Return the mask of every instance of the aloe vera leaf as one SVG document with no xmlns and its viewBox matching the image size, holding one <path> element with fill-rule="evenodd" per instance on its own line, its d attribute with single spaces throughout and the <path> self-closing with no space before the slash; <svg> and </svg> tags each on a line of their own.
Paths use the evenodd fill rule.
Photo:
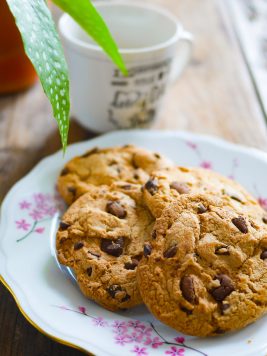
<svg viewBox="0 0 267 356">
<path fill-rule="evenodd" d="M 70 109 L 69 88 L 69 81 L 68 70 L 60 40 L 49 10 L 44 0 L 6 0 L 15 19 L 18 28 L 21 34 L 25 49 L 27 55 L 33 64 L 39 77 L 44 90 L 52 106 L 54 116 L 57 121 L 60 133 L 63 150 L 65 152 L 67 145 L 69 126 L 69 113 Z"/>
<path fill-rule="evenodd" d="M 124 75 L 127 75 L 127 70 L 125 64 L 116 44 L 107 26 L 101 16 L 93 5 L 90 0 L 52 0 L 56 5 L 66 12 L 85 30 L 106 53 L 118 67 Z"/>
</svg>

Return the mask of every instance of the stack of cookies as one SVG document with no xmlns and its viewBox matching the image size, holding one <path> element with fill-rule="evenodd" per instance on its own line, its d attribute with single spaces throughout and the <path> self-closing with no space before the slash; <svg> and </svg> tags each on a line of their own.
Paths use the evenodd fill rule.
<svg viewBox="0 0 267 356">
<path fill-rule="evenodd" d="M 267 311 L 267 215 L 250 194 L 237 183 L 214 172 L 197 168 L 178 167 L 161 155 L 130 145 L 122 147 L 95 149 L 73 159 L 64 167 L 58 180 L 58 190 L 69 207 L 62 218 L 57 235 L 57 249 L 59 261 L 74 270 L 80 288 L 84 295 L 111 311 L 126 309 L 145 303 L 149 309 L 159 320 L 183 333 L 199 336 L 216 335 L 241 328 L 261 317 Z"/>
</svg>

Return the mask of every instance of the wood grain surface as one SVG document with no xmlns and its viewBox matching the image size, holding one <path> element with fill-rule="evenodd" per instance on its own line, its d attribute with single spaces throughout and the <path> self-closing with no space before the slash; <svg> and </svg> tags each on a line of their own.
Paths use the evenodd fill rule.
<svg viewBox="0 0 267 356">
<path fill-rule="evenodd" d="M 181 79 L 172 86 L 167 94 L 163 109 L 155 128 L 166 129 L 188 130 L 195 132 L 216 135 L 231 141 L 267 150 L 267 132 L 263 114 L 247 67 L 244 60 L 231 24 L 229 15 L 223 4 L 223 0 L 218 1 L 212 0 L 154 0 L 155 3 L 163 4 L 179 17 L 185 28 L 193 33 L 195 37 L 194 55 L 190 64 Z M 56 151 L 60 146 L 56 125 L 52 118 L 50 107 L 38 83 L 33 88 L 17 95 L 0 98 L 0 202 L 11 186 L 24 175 L 43 157 Z M 40 355 L 44 356 L 77 355 L 82 353 L 58 344 L 39 333 L 21 315 L 12 298 L 2 285 L 0 291 L 0 356 L 23 356 Z M 70 136 L 70 143 L 94 137 L 93 133 L 85 130 L 73 120 L 71 125 Z"/>
</svg>

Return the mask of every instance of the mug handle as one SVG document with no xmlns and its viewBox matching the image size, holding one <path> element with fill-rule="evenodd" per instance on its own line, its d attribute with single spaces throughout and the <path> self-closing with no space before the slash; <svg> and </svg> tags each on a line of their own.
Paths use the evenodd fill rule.
<svg viewBox="0 0 267 356">
<path fill-rule="evenodd" d="M 182 32 L 178 41 L 178 48 L 170 74 L 170 80 L 173 85 L 179 77 L 190 60 L 192 55 L 193 47 L 193 35 L 189 32 L 182 29 Z"/>
</svg>

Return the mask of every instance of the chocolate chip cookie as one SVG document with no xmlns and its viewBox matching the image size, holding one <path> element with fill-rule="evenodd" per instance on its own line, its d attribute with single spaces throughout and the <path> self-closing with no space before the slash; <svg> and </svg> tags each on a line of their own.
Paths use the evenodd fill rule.
<svg viewBox="0 0 267 356">
<path fill-rule="evenodd" d="M 237 207 L 241 205 L 253 206 L 257 206 L 257 203 L 253 197 L 241 186 L 236 182 L 213 171 L 199 168 L 173 167 L 168 167 L 167 169 L 155 171 L 143 187 L 144 197 L 145 202 L 151 212 L 155 217 L 159 217 L 165 207 L 185 194 L 196 193 L 212 193 L 230 197 L 233 205 Z"/>
<path fill-rule="evenodd" d="M 136 268 L 142 256 L 144 242 L 150 240 L 154 220 L 146 208 L 137 204 L 133 199 L 121 192 L 112 190 L 110 186 L 98 186 L 88 185 L 87 190 L 88 192 L 75 201 L 62 218 L 57 235 L 57 250 L 60 263 L 73 268 L 80 288 L 86 297 L 92 299 L 109 310 L 113 310 L 129 308 L 142 303 L 136 280 Z"/>
<path fill-rule="evenodd" d="M 154 240 L 145 244 L 143 258 L 138 265 L 137 278 L 143 301 L 157 318 L 180 332 L 197 336 L 219 335 L 225 332 L 242 328 L 263 315 L 267 309 L 267 234 L 266 213 L 258 207 L 256 213 L 250 215 L 244 212 L 242 205 L 238 208 L 233 207 L 230 197 L 222 197 L 205 194 L 187 195 L 182 196 L 163 211 L 161 217 L 157 219 L 152 235 Z"/>
<path fill-rule="evenodd" d="M 67 163 L 61 172 L 57 186 L 59 192 L 63 198 L 69 205 L 80 196 L 87 192 L 88 184 L 98 185 L 109 185 L 118 181 L 129 184 L 144 184 L 148 179 L 151 172 L 155 170 L 162 169 L 171 165 L 171 161 L 156 153 L 150 152 L 132 145 L 128 145 L 123 147 L 119 147 L 102 149 L 95 148 L 89 151 L 82 156 L 76 157 Z"/>
</svg>

